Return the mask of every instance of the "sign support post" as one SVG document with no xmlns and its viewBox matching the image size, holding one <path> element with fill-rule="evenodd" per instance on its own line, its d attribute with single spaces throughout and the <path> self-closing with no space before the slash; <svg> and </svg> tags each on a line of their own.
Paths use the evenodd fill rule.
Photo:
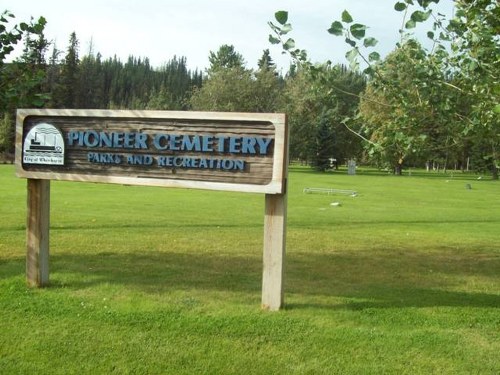
<svg viewBox="0 0 500 375">
<path fill-rule="evenodd" d="M 50 180 L 34 179 L 27 179 L 27 246 L 26 271 L 27 284 L 30 286 L 40 287 L 47 286 L 49 281 L 49 237 L 50 215 Z"/>
<path fill-rule="evenodd" d="M 265 201 L 264 237 L 263 262 L 262 297 L 262 308 L 274 311 L 279 310 L 282 306 L 284 302 L 284 288 L 283 284 L 284 274 L 284 263 L 286 247 L 287 196 L 286 192 L 283 194 L 265 194 Z"/>
</svg>

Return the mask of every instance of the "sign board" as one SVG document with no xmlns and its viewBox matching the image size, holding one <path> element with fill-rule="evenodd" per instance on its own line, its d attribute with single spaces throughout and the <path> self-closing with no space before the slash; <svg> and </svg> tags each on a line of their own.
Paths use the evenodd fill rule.
<svg viewBox="0 0 500 375">
<path fill-rule="evenodd" d="M 288 133 L 285 114 L 190 112 L 86 110 L 23 109 L 17 111 L 16 138 L 16 175 L 27 179 L 27 251 L 26 272 L 28 285 L 41 287 L 48 285 L 49 275 L 50 180 L 64 180 L 248 192 L 265 194 L 262 294 L 262 307 L 271 310 L 280 310 L 284 300 L 283 282 L 286 233 L 286 186 L 288 155 Z"/>
<path fill-rule="evenodd" d="M 201 112 L 80 110 L 19 110 L 17 116 L 16 161 L 18 177 L 46 179 L 88 181 L 127 184 L 237 191 L 276 194 L 282 193 L 284 188 L 286 132 L 284 114 L 215 113 Z"/>
</svg>

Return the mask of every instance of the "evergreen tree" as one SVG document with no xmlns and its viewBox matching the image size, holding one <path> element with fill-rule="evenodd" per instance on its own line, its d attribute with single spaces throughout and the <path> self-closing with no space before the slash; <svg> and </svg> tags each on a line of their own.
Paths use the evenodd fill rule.
<svg viewBox="0 0 500 375">
<path fill-rule="evenodd" d="M 314 145 L 312 164 L 315 169 L 323 172 L 330 168 L 330 158 L 333 158 L 334 154 L 333 141 L 334 137 L 333 133 L 326 110 L 324 110 L 319 118 L 319 122 L 315 130 Z"/>
<path fill-rule="evenodd" d="M 48 108 L 56 108 L 57 104 L 55 101 L 54 94 L 58 92 L 60 84 L 61 68 L 60 56 L 62 52 L 57 47 L 55 43 L 52 46 L 52 51 L 49 60 L 49 62 L 46 68 L 46 73 L 45 90 L 51 94 L 47 104 Z"/>
<path fill-rule="evenodd" d="M 275 71 L 276 67 L 276 66 L 271 57 L 269 49 L 267 49 L 263 51 L 263 55 L 262 56 L 258 61 L 258 66 L 259 70 L 264 71 L 270 70 Z"/>
<path fill-rule="evenodd" d="M 209 58 L 210 66 L 208 70 L 208 74 L 212 74 L 222 69 L 237 68 L 243 68 L 245 64 L 243 57 L 240 53 L 236 52 L 233 45 L 222 45 L 217 52 L 210 51 Z"/>
<path fill-rule="evenodd" d="M 96 57 L 89 53 L 89 55 L 83 57 L 79 65 L 79 70 L 76 100 L 76 106 L 79 108 L 106 108 L 107 106 L 103 104 L 103 99 L 104 84 L 102 66 L 100 53 Z"/>
<path fill-rule="evenodd" d="M 77 96 L 78 90 L 77 90 L 79 79 L 78 80 L 79 68 L 79 42 L 74 31 L 70 36 L 68 49 L 64 59 L 64 63 L 61 70 L 60 83 L 61 83 L 54 94 L 54 103 L 57 107 L 66 108 L 75 108 L 75 104 L 77 103 Z"/>
</svg>

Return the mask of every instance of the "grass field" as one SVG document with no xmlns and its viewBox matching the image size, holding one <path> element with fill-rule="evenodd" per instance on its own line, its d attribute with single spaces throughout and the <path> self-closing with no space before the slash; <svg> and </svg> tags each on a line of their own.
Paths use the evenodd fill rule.
<svg viewBox="0 0 500 375">
<path fill-rule="evenodd" d="M 63 182 L 51 182 L 51 286 L 43 289 L 27 289 L 25 282 L 25 242 L 26 180 L 15 178 L 13 166 L 0 166 L 0 374 L 500 374 L 500 183 L 472 175 L 414 173 L 399 178 L 367 170 L 350 177 L 344 172 L 320 174 L 301 167 L 292 167 L 290 173 L 285 294 L 285 309 L 275 313 L 260 311 L 264 197 L 260 195 Z M 303 194 L 304 186 L 357 190 L 358 196 Z"/>
</svg>

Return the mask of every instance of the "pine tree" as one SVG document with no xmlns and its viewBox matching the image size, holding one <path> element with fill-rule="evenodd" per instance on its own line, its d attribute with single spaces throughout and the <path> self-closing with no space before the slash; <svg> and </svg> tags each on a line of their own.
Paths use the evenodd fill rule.
<svg viewBox="0 0 500 375">
<path fill-rule="evenodd" d="M 320 117 L 318 125 L 316 130 L 315 141 L 315 148 L 313 156 L 313 167 L 317 170 L 321 171 L 325 171 L 330 168 L 330 158 L 332 158 L 334 153 L 333 146 L 333 141 L 334 137 L 328 117 L 326 111 L 324 110 Z"/>
<path fill-rule="evenodd" d="M 208 70 L 209 74 L 216 73 L 219 69 L 238 68 L 244 68 L 245 62 L 242 55 L 235 51 L 234 45 L 222 45 L 217 52 L 210 51 L 209 58 L 210 66 Z"/>
<path fill-rule="evenodd" d="M 76 96 L 78 92 L 78 81 L 79 63 L 80 61 L 78 56 L 79 50 L 79 43 L 75 32 L 70 34 L 69 44 L 62 68 L 61 70 L 60 85 L 54 95 L 54 102 L 57 107 L 68 108 L 75 108 L 75 104 L 77 103 Z"/>
<path fill-rule="evenodd" d="M 275 71 L 276 67 L 276 66 L 271 57 L 269 49 L 267 49 L 263 51 L 263 55 L 262 56 L 258 61 L 258 66 L 259 70 L 267 71 L 270 70 Z"/>
</svg>

